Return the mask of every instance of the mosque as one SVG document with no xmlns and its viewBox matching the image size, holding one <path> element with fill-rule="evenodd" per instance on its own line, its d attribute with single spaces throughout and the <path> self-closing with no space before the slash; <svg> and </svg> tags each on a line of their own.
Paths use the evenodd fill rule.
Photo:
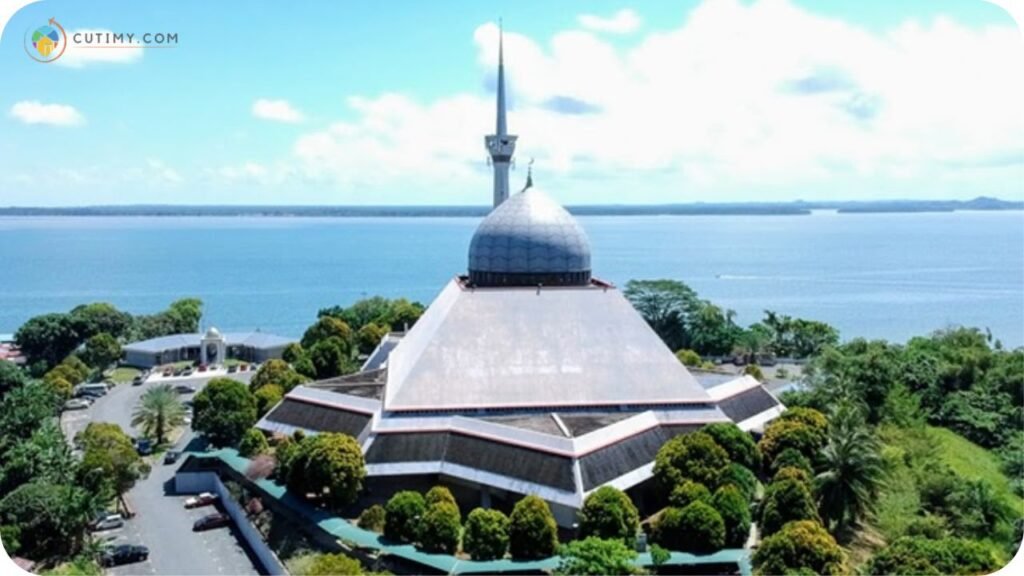
<svg viewBox="0 0 1024 576">
<path fill-rule="evenodd" d="M 392 334 L 383 340 L 359 373 L 295 388 L 256 425 L 269 433 L 340 431 L 358 439 L 367 461 L 367 486 L 408 484 L 418 478 L 449 484 L 478 496 L 480 505 L 506 506 L 529 493 L 545 498 L 560 525 L 572 526 L 587 494 L 606 484 L 627 491 L 640 507 L 650 497 L 655 455 L 663 442 L 712 422 L 736 422 L 743 430 L 756 430 L 785 410 L 781 403 L 751 376 L 689 373 L 615 286 L 592 276 L 590 243 L 583 228 L 561 205 L 533 186 L 529 176 L 524 190 L 509 196 L 509 170 L 518 137 L 507 132 L 503 53 L 499 46 L 496 131 L 484 139 L 494 170 L 493 209 L 478 227 L 469 245 L 467 273 L 452 277 L 416 324 L 404 334 Z"/>
</svg>

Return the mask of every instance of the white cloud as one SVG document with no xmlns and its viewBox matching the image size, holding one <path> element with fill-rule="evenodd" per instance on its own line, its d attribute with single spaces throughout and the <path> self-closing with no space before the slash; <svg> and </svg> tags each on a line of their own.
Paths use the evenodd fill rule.
<svg viewBox="0 0 1024 576">
<path fill-rule="evenodd" d="M 82 68 L 89 65 L 98 64 L 129 64 L 141 61 L 145 48 L 128 48 L 125 43 L 115 44 L 104 42 L 98 42 L 84 43 L 86 36 L 94 37 L 98 40 L 105 40 L 112 31 L 105 29 L 77 29 L 68 31 L 69 38 L 73 39 L 77 37 L 84 42 L 78 43 L 72 41 L 68 42 L 65 52 L 52 63 L 62 66 L 74 68 Z"/>
<path fill-rule="evenodd" d="M 14 104 L 10 110 L 11 116 L 26 124 L 44 124 L 58 126 L 71 126 L 84 124 L 85 119 L 75 108 L 69 105 L 55 104 L 46 104 L 36 101 L 21 101 Z"/>
<path fill-rule="evenodd" d="M 559 199 L 568 202 L 660 202 L 706 200 L 885 197 L 961 197 L 978 194 L 1019 195 L 1024 162 L 1024 86 L 1022 42 L 1018 31 L 1009 26 L 968 27 L 942 17 L 928 22 L 910 21 L 886 31 L 871 31 L 799 8 L 784 0 L 708 0 L 693 10 L 679 28 L 650 33 L 628 48 L 618 47 L 585 30 L 560 31 L 544 43 L 506 30 L 505 46 L 512 105 L 508 126 L 519 135 L 518 159 L 537 158 L 536 170 Z M 354 118 L 301 136 L 293 148 L 301 174 L 318 182 L 332 182 L 340 194 L 372 190 L 383 195 L 378 201 L 410 201 L 410 187 L 422 202 L 486 201 L 490 183 L 481 136 L 493 129 L 493 95 L 456 93 L 424 103 L 397 93 L 348 99 Z M 497 27 L 489 23 L 475 30 L 479 61 L 492 82 L 497 54 Z"/>
<path fill-rule="evenodd" d="M 617 34 L 627 34 L 636 31 L 641 24 L 641 20 L 637 13 L 630 9 L 622 9 L 610 17 L 605 17 L 589 14 L 580 15 L 578 18 L 580 25 L 587 29 L 592 30 Z"/>
<path fill-rule="evenodd" d="M 183 179 L 179 172 L 165 164 L 162 160 L 151 158 L 146 160 L 147 170 L 144 171 L 146 180 L 151 181 L 155 180 L 165 184 L 177 184 L 182 183 Z"/>
<path fill-rule="evenodd" d="M 275 121 L 289 123 L 297 123 L 302 121 L 304 117 L 302 113 L 296 109 L 287 100 L 257 99 L 252 106 L 252 113 L 255 117 Z"/>
</svg>

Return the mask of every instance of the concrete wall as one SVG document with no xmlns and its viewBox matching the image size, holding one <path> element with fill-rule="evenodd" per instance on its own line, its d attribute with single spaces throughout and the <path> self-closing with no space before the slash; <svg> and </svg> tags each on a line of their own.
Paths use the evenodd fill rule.
<svg viewBox="0 0 1024 576">
<path fill-rule="evenodd" d="M 175 477 L 175 488 L 178 493 L 196 493 L 205 491 L 214 493 L 218 495 L 225 511 L 233 520 L 235 525 L 268 574 L 272 576 L 287 576 L 287 572 L 253 525 L 249 522 L 244 510 L 233 498 L 215 472 L 180 472 Z"/>
</svg>

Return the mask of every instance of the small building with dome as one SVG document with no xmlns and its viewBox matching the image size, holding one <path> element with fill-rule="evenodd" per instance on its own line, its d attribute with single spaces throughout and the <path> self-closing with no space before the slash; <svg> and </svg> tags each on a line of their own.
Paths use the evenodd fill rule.
<svg viewBox="0 0 1024 576">
<path fill-rule="evenodd" d="M 281 358 L 284 349 L 297 339 L 279 336 L 259 331 L 221 333 L 216 327 L 211 327 L 204 333 L 182 334 L 169 335 L 132 343 L 123 347 L 123 364 L 146 369 L 162 365 L 185 361 L 190 361 L 210 365 L 222 364 L 226 359 L 233 359 L 255 363 L 261 363 L 271 359 Z"/>
<path fill-rule="evenodd" d="M 472 505 L 507 507 L 526 494 L 536 494 L 548 502 L 560 526 L 572 526 L 587 494 L 606 484 L 626 491 L 641 508 L 650 500 L 655 454 L 665 441 L 713 422 L 734 422 L 743 430 L 756 430 L 785 410 L 780 401 L 751 376 L 700 378 L 686 369 L 616 286 L 592 275 L 590 240 L 576 219 L 528 178 L 524 191 L 508 196 L 508 166 L 517 139 L 506 132 L 503 63 L 499 55 L 497 131 L 485 139 L 494 167 L 494 207 L 470 240 L 466 273 L 453 276 L 415 324 L 403 336 L 388 335 L 360 373 L 296 387 L 256 424 L 262 431 L 279 434 L 337 432 L 351 435 L 360 443 L 366 460 L 368 490 L 378 499 L 396 490 L 442 482 Z"/>
</svg>

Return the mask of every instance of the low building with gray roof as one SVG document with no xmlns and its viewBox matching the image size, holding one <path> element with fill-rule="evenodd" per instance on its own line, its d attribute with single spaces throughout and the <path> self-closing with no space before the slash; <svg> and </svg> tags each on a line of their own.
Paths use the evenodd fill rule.
<svg viewBox="0 0 1024 576">
<path fill-rule="evenodd" d="M 211 328 L 204 333 L 179 334 L 164 336 L 128 344 L 123 347 L 123 363 L 127 365 L 146 368 L 183 361 L 192 361 L 211 364 L 218 364 L 229 358 L 256 363 L 261 363 L 271 359 L 281 358 L 284 350 L 289 344 L 297 342 L 294 338 L 283 337 L 259 331 L 221 333 L 215 328 Z"/>
</svg>

